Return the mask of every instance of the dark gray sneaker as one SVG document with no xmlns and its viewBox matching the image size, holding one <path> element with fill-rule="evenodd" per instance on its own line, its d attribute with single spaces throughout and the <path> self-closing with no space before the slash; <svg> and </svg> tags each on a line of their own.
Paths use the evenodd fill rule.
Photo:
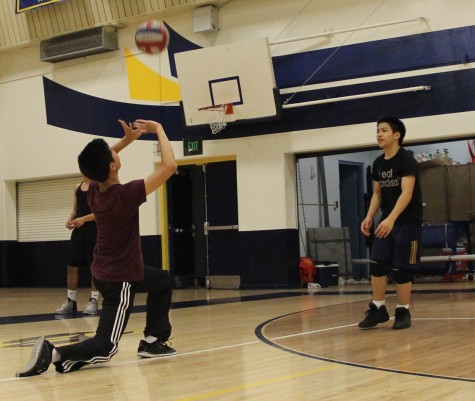
<svg viewBox="0 0 475 401">
<path fill-rule="evenodd" d="M 375 304 L 371 302 L 369 304 L 369 310 L 366 311 L 366 315 L 364 319 L 360 323 L 359 321 L 358 327 L 362 329 L 367 329 L 375 327 L 378 323 L 383 323 L 389 320 L 389 315 L 385 305 L 382 305 L 379 309 Z"/>
<path fill-rule="evenodd" d="M 73 315 L 77 313 L 77 303 L 69 298 L 67 298 L 60 308 L 56 309 L 55 313 L 59 315 L 69 314 L 73 314 Z"/>
<path fill-rule="evenodd" d="M 92 315 L 97 315 L 98 311 L 97 300 L 93 298 L 92 297 L 86 305 L 82 313 L 84 314 L 94 316 Z"/>
<path fill-rule="evenodd" d="M 33 348 L 31 355 L 30 360 L 26 366 L 21 370 L 16 373 L 16 377 L 25 377 L 38 375 L 46 371 L 51 363 L 54 346 L 48 341 L 44 337 L 40 337 L 36 342 Z"/>
<path fill-rule="evenodd" d="M 411 316 L 409 310 L 404 307 L 397 307 L 395 311 L 395 318 L 393 326 L 393 329 L 406 329 L 411 327 Z"/>
<path fill-rule="evenodd" d="M 141 340 L 138 348 L 137 355 L 144 358 L 150 358 L 170 356 L 174 355 L 177 353 L 175 349 L 171 347 L 167 344 L 158 340 L 152 343 L 149 343 L 144 340 Z"/>
</svg>

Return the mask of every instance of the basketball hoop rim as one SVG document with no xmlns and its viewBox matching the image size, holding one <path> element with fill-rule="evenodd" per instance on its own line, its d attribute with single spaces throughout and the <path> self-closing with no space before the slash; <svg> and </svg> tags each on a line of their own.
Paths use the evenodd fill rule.
<svg viewBox="0 0 475 401">
<path fill-rule="evenodd" d="M 220 104 L 202 107 L 197 110 L 200 111 L 211 111 L 222 112 L 224 108 L 224 111 L 225 115 L 233 114 L 233 103 L 222 103 L 224 104 Z"/>
</svg>

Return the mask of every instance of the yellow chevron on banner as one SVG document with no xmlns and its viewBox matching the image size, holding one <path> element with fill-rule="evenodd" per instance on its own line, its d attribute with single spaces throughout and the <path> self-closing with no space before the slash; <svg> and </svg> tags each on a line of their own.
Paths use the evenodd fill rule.
<svg viewBox="0 0 475 401">
<path fill-rule="evenodd" d="M 159 74 L 144 64 L 126 48 L 125 53 L 126 62 L 129 85 L 130 98 L 138 100 L 160 101 L 167 102 L 177 102 L 181 100 L 180 88 L 178 84 Z"/>
</svg>

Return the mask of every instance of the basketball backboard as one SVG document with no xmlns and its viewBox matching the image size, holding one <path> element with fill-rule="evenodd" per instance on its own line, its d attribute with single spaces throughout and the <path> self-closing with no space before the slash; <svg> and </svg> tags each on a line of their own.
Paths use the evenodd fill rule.
<svg viewBox="0 0 475 401">
<path fill-rule="evenodd" d="M 250 122 L 257 119 L 274 118 L 280 114 L 280 107 L 276 101 L 278 93 L 275 83 L 274 73 L 267 38 L 215 46 L 175 54 L 175 58 L 186 125 L 190 126 L 208 124 L 208 115 L 199 109 L 222 104 L 233 104 L 232 113 L 225 116 L 226 122 Z"/>
</svg>

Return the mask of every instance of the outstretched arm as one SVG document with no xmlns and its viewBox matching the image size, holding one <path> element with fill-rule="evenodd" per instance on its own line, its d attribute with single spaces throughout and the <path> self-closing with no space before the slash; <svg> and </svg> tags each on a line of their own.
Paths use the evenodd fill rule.
<svg viewBox="0 0 475 401">
<path fill-rule="evenodd" d="M 161 124 L 155 121 L 138 119 L 132 125 L 142 133 L 156 133 L 160 145 L 161 153 L 161 161 L 153 173 L 144 180 L 145 184 L 146 196 L 153 192 L 164 183 L 173 175 L 177 168 L 177 165 L 172 147 Z"/>
<path fill-rule="evenodd" d="M 122 125 L 124 132 L 124 137 L 122 138 L 115 144 L 111 147 L 115 152 L 119 153 L 123 149 L 141 136 L 143 132 L 138 129 L 139 128 L 133 127 L 132 123 L 127 124 L 127 123 L 119 119 L 118 122 Z"/>
</svg>

